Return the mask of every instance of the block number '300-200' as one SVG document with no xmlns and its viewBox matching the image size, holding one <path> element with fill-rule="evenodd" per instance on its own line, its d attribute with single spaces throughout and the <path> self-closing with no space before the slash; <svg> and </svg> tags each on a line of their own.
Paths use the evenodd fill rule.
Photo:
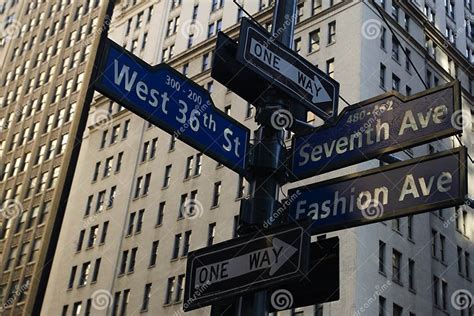
<svg viewBox="0 0 474 316">
<path fill-rule="evenodd" d="M 200 122 L 198 118 L 202 112 L 198 109 L 191 110 L 190 114 L 188 119 L 188 106 L 186 102 L 182 100 L 179 100 L 179 114 L 176 118 L 177 121 L 182 124 L 188 123 L 191 129 L 196 132 L 199 131 L 200 126 Z M 192 102 L 198 105 L 202 105 L 202 97 L 198 94 L 190 89 L 188 89 L 187 96 Z M 167 75 L 166 80 L 166 84 L 177 91 L 181 90 L 181 83 L 174 79 Z"/>
</svg>

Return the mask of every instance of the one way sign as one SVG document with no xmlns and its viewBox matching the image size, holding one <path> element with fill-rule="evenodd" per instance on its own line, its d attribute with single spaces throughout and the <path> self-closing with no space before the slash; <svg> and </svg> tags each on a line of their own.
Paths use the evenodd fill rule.
<svg viewBox="0 0 474 316">
<path fill-rule="evenodd" d="M 307 270 L 310 241 L 303 227 L 294 226 L 269 230 L 263 234 L 259 233 L 249 236 L 242 237 L 191 252 L 188 257 L 186 276 L 185 296 L 183 307 L 185 311 L 196 309 L 239 294 L 243 292 L 248 293 L 272 285 L 276 285 L 293 280 L 304 275 Z"/>
<path fill-rule="evenodd" d="M 267 31 L 256 25 L 249 20 L 245 18 L 242 21 L 237 56 L 237 60 L 254 71 L 260 76 L 286 93 L 288 96 L 297 101 L 308 110 L 318 115 L 324 120 L 333 120 L 337 115 L 337 109 L 339 94 L 339 83 L 324 73 L 301 56 L 290 49 L 278 43 Z"/>
</svg>

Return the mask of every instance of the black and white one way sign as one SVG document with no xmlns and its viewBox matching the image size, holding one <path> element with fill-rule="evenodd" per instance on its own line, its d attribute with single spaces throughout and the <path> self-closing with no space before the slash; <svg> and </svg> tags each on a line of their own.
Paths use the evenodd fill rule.
<svg viewBox="0 0 474 316">
<path fill-rule="evenodd" d="M 185 293 L 184 310 L 191 310 L 208 305 L 213 302 L 245 292 L 254 291 L 268 286 L 287 282 L 303 275 L 307 268 L 309 245 L 309 236 L 305 232 L 303 227 L 297 227 L 273 229 L 264 234 L 252 235 L 234 239 L 216 245 L 191 252 L 188 256 Z"/>
<path fill-rule="evenodd" d="M 308 110 L 318 115 L 324 120 L 333 119 L 337 114 L 337 108 L 339 93 L 339 83 L 334 80 L 295 52 L 274 40 L 271 34 L 257 25 L 253 24 L 250 20 L 244 18 L 242 22 L 237 55 L 237 60 L 251 69 L 270 83 L 277 87 Z"/>
</svg>

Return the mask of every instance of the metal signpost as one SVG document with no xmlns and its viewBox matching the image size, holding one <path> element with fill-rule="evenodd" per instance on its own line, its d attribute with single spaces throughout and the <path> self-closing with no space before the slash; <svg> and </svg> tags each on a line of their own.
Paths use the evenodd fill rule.
<svg viewBox="0 0 474 316">
<path fill-rule="evenodd" d="M 279 90 L 286 92 L 288 96 L 297 101 L 308 110 L 318 115 L 324 120 L 330 120 L 337 116 L 337 109 L 339 94 L 339 83 L 331 78 L 301 56 L 286 46 L 281 44 L 268 32 L 244 17 L 242 21 L 237 56 L 237 60 L 253 70 L 267 81 L 279 88 Z"/>
<path fill-rule="evenodd" d="M 311 133 L 294 137 L 292 147 L 292 169 L 293 180 L 297 180 L 379 157 L 383 155 L 462 132 L 459 126 L 453 126 L 451 119 L 452 115 L 460 109 L 460 91 L 458 81 L 426 91 L 408 98 L 394 92 L 388 93 L 360 103 L 344 109 L 339 116 L 335 126 L 324 126 Z"/>
<path fill-rule="evenodd" d="M 100 65 L 100 76 L 95 84 L 96 90 L 130 110 L 146 120 L 182 140 L 193 147 L 242 175 L 246 170 L 249 139 L 249 131 L 246 127 L 215 107 L 207 90 L 196 84 L 166 64 L 151 66 L 109 39 L 107 39 Z"/>
<path fill-rule="evenodd" d="M 186 280 L 183 309 L 187 311 L 202 307 L 242 293 L 250 293 L 256 290 L 283 283 L 302 277 L 306 274 L 309 254 L 309 236 L 304 233 L 304 227 L 298 225 L 291 227 L 280 227 L 268 230 L 263 233 L 257 233 L 223 242 L 210 247 L 203 248 L 189 253 L 187 263 Z"/>
<path fill-rule="evenodd" d="M 467 188 L 467 153 L 465 148 L 459 148 L 445 152 L 401 162 L 378 168 L 290 190 L 288 194 L 292 196 L 296 191 L 300 192 L 291 204 L 289 214 L 290 218 L 295 220 L 312 219 L 311 234 L 318 234 L 358 226 L 433 210 L 457 206 L 464 204 Z"/>
</svg>

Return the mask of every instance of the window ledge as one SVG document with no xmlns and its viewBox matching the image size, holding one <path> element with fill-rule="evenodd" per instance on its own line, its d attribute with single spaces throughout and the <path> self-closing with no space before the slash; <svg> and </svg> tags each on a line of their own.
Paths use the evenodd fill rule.
<svg viewBox="0 0 474 316">
<path fill-rule="evenodd" d="M 392 278 L 392 281 L 402 287 L 403 287 L 403 283 L 400 281 Z"/>
</svg>

